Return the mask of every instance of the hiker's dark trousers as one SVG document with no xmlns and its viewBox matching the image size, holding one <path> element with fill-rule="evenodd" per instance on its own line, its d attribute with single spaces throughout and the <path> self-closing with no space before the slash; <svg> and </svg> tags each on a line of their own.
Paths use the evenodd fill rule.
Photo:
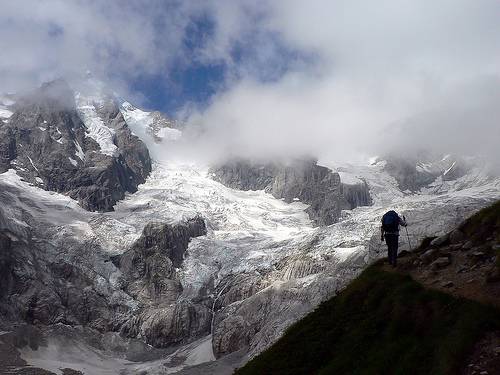
<svg viewBox="0 0 500 375">
<path fill-rule="evenodd" d="M 385 239 L 388 249 L 388 256 L 389 264 L 396 266 L 397 261 L 398 243 L 399 236 L 396 234 L 385 234 Z"/>
</svg>

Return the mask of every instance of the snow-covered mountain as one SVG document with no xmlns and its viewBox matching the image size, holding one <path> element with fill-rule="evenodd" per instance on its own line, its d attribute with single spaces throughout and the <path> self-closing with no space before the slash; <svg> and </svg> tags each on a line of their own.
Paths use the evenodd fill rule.
<svg viewBox="0 0 500 375">
<path fill-rule="evenodd" d="M 64 366 L 90 374 L 134 374 L 146 370 L 148 374 L 189 373 L 188 366 L 199 365 L 203 373 L 230 373 L 232 369 L 274 342 L 288 326 L 341 289 L 373 260 L 383 256 L 385 247 L 379 242 L 379 218 L 390 207 L 407 216 L 412 248 L 425 236 L 445 232 L 479 208 L 500 197 L 500 178 L 490 175 L 480 163 L 459 163 L 442 156 L 434 161 L 400 161 L 384 160 L 358 165 L 325 164 L 319 174 L 279 168 L 262 187 L 256 183 L 245 191 L 228 187 L 228 180 L 215 177 L 213 166 L 176 158 L 167 158 L 153 151 L 150 171 L 141 144 L 150 151 L 171 145 L 182 137 L 182 127 L 158 112 L 146 112 L 110 94 L 94 80 L 83 90 L 71 93 L 74 103 L 63 109 L 35 103 L 28 118 L 23 105 L 3 101 L 4 111 L 12 111 L 0 125 L 1 140 L 4 169 L 0 175 L 0 269 L 2 277 L 0 337 L 13 341 L 22 336 L 30 344 L 15 350 L 23 361 L 59 374 Z M 340 186 L 367 186 L 371 201 L 362 206 L 340 206 L 335 221 L 317 227 L 308 214 L 319 187 L 338 187 L 332 199 L 349 199 Z M 91 186 L 90 192 L 119 188 L 122 194 L 108 202 L 113 211 L 95 212 L 73 190 Z M 116 184 L 110 184 L 111 178 L 87 178 L 87 185 L 72 185 L 67 189 L 52 188 L 50 176 L 60 173 L 63 180 L 71 180 L 73 175 L 101 168 L 100 176 L 123 167 Z M 237 171 L 237 178 L 262 175 Z M 12 154 L 10 144 L 5 139 L 15 139 L 16 152 Z M 119 182 L 132 176 L 133 186 Z M 402 249 L 408 249 L 408 240 L 402 236 Z"/>
</svg>

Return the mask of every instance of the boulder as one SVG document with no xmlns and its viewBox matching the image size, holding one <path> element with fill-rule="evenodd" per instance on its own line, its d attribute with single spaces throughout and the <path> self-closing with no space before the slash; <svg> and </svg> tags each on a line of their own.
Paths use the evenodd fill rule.
<svg viewBox="0 0 500 375">
<path fill-rule="evenodd" d="M 431 267 L 435 269 L 440 269 L 446 267 L 451 264 L 451 261 L 449 257 L 444 256 L 436 259 L 435 261 L 431 263 Z"/>
<path fill-rule="evenodd" d="M 425 264 L 429 264 L 438 257 L 439 253 L 437 249 L 429 249 L 420 256 L 421 261 Z"/>
<path fill-rule="evenodd" d="M 448 242 L 449 244 L 449 236 L 450 235 L 446 234 L 439 237 L 438 237 L 431 241 L 430 245 L 434 247 L 440 247 L 446 245 Z"/>
<path fill-rule="evenodd" d="M 449 242 L 452 244 L 457 244 L 461 242 L 465 239 L 465 235 L 461 230 L 457 229 L 456 229 L 452 231 L 449 236 Z"/>
<path fill-rule="evenodd" d="M 450 288 L 454 286 L 454 283 L 451 281 L 446 281 L 442 283 L 441 282 L 441 287 L 446 288 Z"/>
<path fill-rule="evenodd" d="M 462 245 L 462 249 L 465 250 L 470 250 L 474 245 L 472 241 L 468 241 L 466 242 Z"/>
<path fill-rule="evenodd" d="M 466 255 L 468 256 L 468 257 L 474 260 L 484 260 L 487 256 L 484 252 L 480 251 L 475 251 Z"/>
<path fill-rule="evenodd" d="M 489 271 L 488 272 L 486 276 L 486 281 L 489 283 L 495 283 L 500 281 L 500 269 L 497 267 L 495 267 Z"/>
</svg>

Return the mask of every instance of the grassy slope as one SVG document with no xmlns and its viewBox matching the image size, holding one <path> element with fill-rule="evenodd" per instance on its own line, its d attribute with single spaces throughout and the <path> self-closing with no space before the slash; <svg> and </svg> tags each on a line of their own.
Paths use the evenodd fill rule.
<svg viewBox="0 0 500 375">
<path fill-rule="evenodd" d="M 472 238 L 472 241 L 476 243 L 481 243 L 486 238 L 493 236 L 495 237 L 497 242 L 500 242 L 500 200 L 494 204 L 481 210 L 477 213 L 465 221 L 459 228 L 467 235 Z M 500 249 L 496 249 L 497 260 L 496 264 L 499 269 L 500 267 Z"/>
<path fill-rule="evenodd" d="M 486 238 L 493 235 L 496 236 L 496 240 L 500 240 L 500 200 L 492 205 L 482 209 L 466 220 L 464 222 L 459 228 L 476 242 L 481 242 Z"/>
<path fill-rule="evenodd" d="M 425 289 L 408 276 L 382 271 L 379 266 L 375 265 L 368 269 L 339 295 L 324 303 L 315 311 L 291 327 L 276 344 L 239 370 L 237 374 L 427 374 L 456 374 L 467 352 L 482 333 L 493 328 L 500 328 L 500 315 L 497 311 L 472 301 L 457 299 L 447 294 Z"/>
</svg>

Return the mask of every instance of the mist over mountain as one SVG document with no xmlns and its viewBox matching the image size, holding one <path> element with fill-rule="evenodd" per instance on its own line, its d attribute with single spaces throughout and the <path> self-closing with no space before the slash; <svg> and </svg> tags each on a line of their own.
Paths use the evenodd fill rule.
<svg viewBox="0 0 500 375">
<path fill-rule="evenodd" d="M 492 160 L 499 160 L 494 140 L 498 138 L 498 119 L 499 45 L 498 3 L 494 1 L 472 2 L 400 2 L 391 0 L 376 3 L 317 1 L 307 6 L 298 1 L 230 2 L 150 2 L 134 1 L 123 4 L 116 2 L 69 3 L 60 1 L 33 2 L 21 8 L 7 4 L 2 12 L 1 47 L 8 57 L 0 63 L 2 91 L 8 92 L 31 88 L 56 77 L 64 77 L 70 81 L 79 81 L 89 69 L 122 96 L 140 105 L 159 110 L 168 109 L 170 115 L 201 129 L 198 151 L 220 157 L 227 153 L 254 157 L 311 154 L 332 161 L 426 148 L 445 153 L 481 154 Z M 204 100 L 193 99 L 199 91 L 207 93 Z M 159 94 L 157 87 L 161 87 L 166 94 Z"/>
</svg>

